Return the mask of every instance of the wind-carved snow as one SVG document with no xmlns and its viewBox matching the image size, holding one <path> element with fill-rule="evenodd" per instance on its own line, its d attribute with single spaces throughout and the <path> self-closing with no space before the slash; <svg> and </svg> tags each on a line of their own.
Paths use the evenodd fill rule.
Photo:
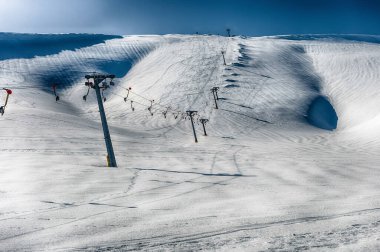
<svg viewBox="0 0 380 252">
<path fill-rule="evenodd" d="M 336 112 L 327 98 L 323 96 L 319 96 L 313 100 L 308 109 L 307 116 L 308 122 L 313 125 L 320 128 L 328 130 L 332 130 L 336 129 L 337 125 L 338 118 L 337 117 Z"/>
<path fill-rule="evenodd" d="M 43 56 L 56 54 L 64 50 L 74 50 L 105 42 L 107 40 L 117 38 L 123 38 L 120 36 L 97 34 L 28 34 L 6 33 L 0 33 L 0 60 L 23 58 L 33 58 L 37 56 Z"/>
<path fill-rule="evenodd" d="M 32 59 L 12 59 L 0 61 L 1 86 L 14 88 L 9 105 L 0 121 L 0 197 L 0 248 L 7 251 L 52 250 L 74 251 L 81 250 L 99 251 L 120 250 L 245 250 L 249 251 L 316 250 L 379 250 L 379 164 L 378 117 L 378 95 L 380 46 L 372 43 L 334 40 L 293 40 L 273 38 L 228 38 L 216 36 L 167 35 L 163 36 L 128 36 L 80 49 Z M 118 165 L 117 169 L 105 168 L 106 152 L 93 90 L 85 103 L 81 97 L 88 91 L 84 85 L 84 74 L 93 71 L 121 71 L 116 86 L 105 92 L 105 106 Z M 306 116 L 312 102 L 319 96 L 327 97 L 338 116 L 337 129 L 333 131 L 322 130 L 308 123 Z M 200 143 L 194 143 L 189 120 L 175 119 L 176 111 L 199 110 L 199 116 L 209 119 L 206 138 L 200 125 L 195 124 Z M 52 81 L 58 81 L 61 99 L 57 104 L 49 88 Z M 218 107 L 216 111 L 210 88 L 220 86 Z M 132 93 L 124 102 L 129 87 L 144 99 Z M 151 116 L 148 112 L 149 99 L 154 99 Z M 227 67 L 223 65 L 221 50 L 225 51 Z M 172 108 L 165 118 L 162 114 L 167 107 Z M 130 100 L 135 101 L 135 112 L 131 110 Z"/>
</svg>

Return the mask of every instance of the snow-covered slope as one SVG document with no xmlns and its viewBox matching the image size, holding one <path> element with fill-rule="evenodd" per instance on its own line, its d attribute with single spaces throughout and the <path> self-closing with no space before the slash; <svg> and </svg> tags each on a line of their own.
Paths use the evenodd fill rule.
<svg viewBox="0 0 380 252">
<path fill-rule="evenodd" d="M 378 133 L 380 93 L 375 89 L 379 82 L 380 45 L 362 37 L 287 36 L 251 38 L 192 35 L 166 35 L 162 36 L 125 36 L 74 48 L 35 57 L 9 57 L 0 62 L 0 86 L 13 89 L 5 114 L 0 119 L 0 249 L 8 251 L 41 250 L 48 251 L 166 250 L 284 250 L 378 250 L 380 229 L 379 164 L 380 137 Z M 96 71 L 117 74 L 116 86 L 105 91 L 105 106 L 119 168 L 105 168 L 106 153 L 94 91 L 85 103 L 81 98 L 86 92 L 84 75 Z M 206 118 L 210 120 L 206 127 L 208 136 L 203 136 L 202 126 L 196 123 L 199 144 L 194 143 L 190 121 L 182 115 L 187 110 L 199 111 L 195 119 Z M 218 110 L 213 102 L 211 87 L 219 87 Z M 57 103 L 49 86 L 56 82 L 61 100 Z M 321 119 L 324 130 L 311 124 Z M 151 115 L 148 110 L 150 100 L 154 100 Z M 225 51 L 226 67 L 223 63 L 221 51 Z M 124 102 L 129 86 L 133 90 Z M 53 49 L 55 41 L 47 41 Z M 315 102 L 322 97 L 325 103 Z"/>
</svg>

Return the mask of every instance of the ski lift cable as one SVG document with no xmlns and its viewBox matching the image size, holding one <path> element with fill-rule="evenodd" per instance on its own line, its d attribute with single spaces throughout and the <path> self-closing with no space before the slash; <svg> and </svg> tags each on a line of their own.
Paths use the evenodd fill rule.
<svg viewBox="0 0 380 252">
<path fill-rule="evenodd" d="M 134 110 L 133 104 L 137 104 L 139 105 L 147 108 L 151 115 L 155 113 L 162 113 L 166 119 L 168 114 L 170 110 L 171 112 L 174 116 L 175 119 L 177 119 L 179 114 L 183 113 L 181 111 L 172 109 L 172 107 L 170 106 L 165 107 L 165 109 L 163 110 L 152 107 L 153 103 L 153 100 L 149 100 L 151 101 L 151 105 L 147 105 L 142 103 L 135 100 L 129 99 L 131 102 L 131 108 L 133 112 Z M 113 95 L 117 96 L 124 99 L 124 97 L 114 92 L 110 91 Z"/>
<path fill-rule="evenodd" d="M 133 94 L 147 101 L 151 102 L 154 99 L 150 99 L 139 94 L 133 91 L 129 88 L 127 88 L 122 86 L 120 87 L 126 90 L 132 94 Z M 158 103 L 155 99 L 154 101 L 154 104 L 163 107 L 161 108 L 165 108 L 169 106 L 171 105 L 164 105 L 159 102 Z"/>
<path fill-rule="evenodd" d="M 130 99 L 131 103 L 132 101 L 131 107 L 134 112 L 133 106 L 132 104 L 135 103 L 145 107 L 148 108 L 148 109 L 151 115 L 154 111 L 154 113 L 158 111 L 158 112 L 162 112 L 157 109 L 152 107 L 153 101 L 152 99 L 151 104 L 152 105 L 147 105 L 134 100 Z M 118 94 L 111 91 L 109 92 L 112 93 L 114 95 L 124 99 L 124 97 Z"/>
<path fill-rule="evenodd" d="M 170 104 L 168 105 L 164 105 L 160 103 L 155 100 L 150 99 L 139 94 L 133 91 L 132 92 L 130 88 L 126 88 L 121 86 L 122 88 L 126 90 L 130 93 L 137 96 L 138 97 L 150 102 L 154 101 L 154 104 L 150 104 L 153 105 L 157 105 L 163 109 L 167 109 L 168 107 L 172 107 L 174 106 Z M 117 94 L 113 93 L 114 94 L 124 99 L 126 98 L 124 97 L 123 97 Z M 150 105 L 146 105 L 144 106 L 150 107 Z"/>
<path fill-rule="evenodd" d="M 140 105 L 145 107 L 149 107 L 151 105 L 147 105 L 142 103 L 135 100 L 130 99 L 128 99 L 134 103 L 136 103 Z M 114 92 L 110 91 L 109 92 L 114 95 L 124 99 L 125 97 L 122 96 Z"/>
<path fill-rule="evenodd" d="M 149 107 L 150 106 L 139 102 L 135 100 L 130 99 L 128 99 L 134 103 L 138 104 L 145 107 Z M 124 97 L 112 91 L 109 91 L 110 93 L 114 95 L 124 99 Z"/>
<path fill-rule="evenodd" d="M 152 100 L 139 94 L 135 92 L 130 90 L 130 94 L 131 93 L 145 100 L 150 101 Z M 164 105 L 156 101 L 155 102 L 154 104 L 159 106 L 165 109 L 170 106 L 170 107 L 174 107 L 171 105 Z M 190 94 L 186 94 L 186 96 L 191 95 L 202 94 L 206 93 L 207 94 L 210 92 L 208 91 L 202 91 L 204 92 L 199 92 Z M 189 97 L 185 97 L 187 98 L 181 100 L 182 101 L 188 100 L 186 99 Z M 127 88 L 123 87 L 121 88 L 128 90 Z"/>
<path fill-rule="evenodd" d="M 134 100 L 130 100 L 134 103 L 132 104 L 138 104 L 147 108 L 149 107 L 149 106 L 141 103 Z"/>
</svg>

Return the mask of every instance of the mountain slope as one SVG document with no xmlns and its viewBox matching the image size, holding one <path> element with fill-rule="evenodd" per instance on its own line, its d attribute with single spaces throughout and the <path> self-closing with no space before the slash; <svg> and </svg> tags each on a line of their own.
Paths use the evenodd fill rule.
<svg viewBox="0 0 380 252">
<path fill-rule="evenodd" d="M 378 166 L 379 137 L 376 132 L 378 113 L 376 83 L 380 82 L 376 68 L 379 64 L 380 46 L 373 43 L 322 39 L 300 40 L 272 37 L 250 38 L 191 35 L 166 35 L 162 36 L 127 36 L 71 51 L 27 59 L 15 58 L 0 61 L 0 79 L 2 87 L 14 88 L 9 104 L 0 122 L 1 163 L 0 190 L 0 249 L 9 251 L 38 250 L 89 251 L 124 250 L 214 250 L 321 250 L 375 250 L 379 248 L 379 185 L 380 172 Z M 84 75 L 94 71 L 118 74 L 115 87 L 105 91 L 105 107 L 119 167 L 114 169 L 105 167 L 106 152 L 93 89 L 85 103 L 81 97 L 87 93 Z M 318 97 L 325 97 L 337 113 L 337 130 L 324 130 L 311 125 L 307 119 L 310 106 Z M 195 124 L 199 143 L 194 143 L 190 121 L 183 117 L 186 110 L 197 110 L 200 118 L 208 118 L 207 138 L 197 120 Z M 214 109 L 215 104 L 210 91 L 211 87 L 219 87 L 218 109 Z M 56 81 L 61 100 L 57 103 L 49 86 Z M 223 63 L 221 51 L 225 51 L 226 67 Z M 151 109 L 153 116 L 149 113 L 150 100 L 154 100 Z M 132 91 L 125 102 L 129 86 Z M 326 116 L 322 109 L 320 117 Z"/>
</svg>

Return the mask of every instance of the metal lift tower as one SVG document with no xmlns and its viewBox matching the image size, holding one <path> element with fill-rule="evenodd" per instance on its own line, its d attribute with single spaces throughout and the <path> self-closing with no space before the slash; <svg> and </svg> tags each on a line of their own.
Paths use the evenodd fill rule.
<svg viewBox="0 0 380 252">
<path fill-rule="evenodd" d="M 110 134 L 106 117 L 104 109 L 103 102 L 101 95 L 101 89 L 104 90 L 108 88 L 110 84 L 112 86 L 115 84 L 111 81 L 116 77 L 112 74 L 97 74 L 95 73 L 90 75 L 86 75 L 87 82 L 84 84 L 87 86 L 95 89 L 96 94 L 98 103 L 102 126 L 106 145 L 108 156 L 107 154 L 108 167 L 117 167 L 116 159 L 113 148 Z M 107 79 L 109 79 L 109 84 L 107 83 Z M 92 78 L 93 82 L 89 82 Z"/>
</svg>

